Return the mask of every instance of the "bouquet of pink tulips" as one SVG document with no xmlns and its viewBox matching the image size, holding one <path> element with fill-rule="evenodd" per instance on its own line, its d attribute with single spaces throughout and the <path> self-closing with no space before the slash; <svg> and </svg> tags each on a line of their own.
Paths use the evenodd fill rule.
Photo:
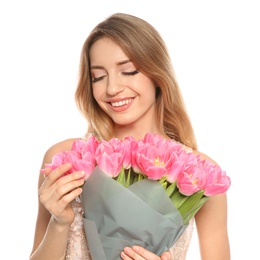
<svg viewBox="0 0 260 260">
<path fill-rule="evenodd" d="M 91 254 L 100 259 L 120 259 L 119 255 L 124 246 L 130 246 L 134 244 L 138 244 L 147 248 L 155 253 L 160 254 L 171 247 L 187 226 L 189 222 L 203 205 L 209 197 L 226 192 L 230 186 L 230 179 L 220 167 L 189 152 L 179 143 L 172 140 L 164 139 L 158 135 L 147 133 L 143 140 L 137 140 L 130 136 L 122 140 L 114 138 L 108 141 L 99 141 L 92 135 L 85 140 L 78 140 L 73 143 L 71 150 L 62 152 L 54 156 L 51 164 L 45 166 L 54 169 L 67 161 L 73 166 L 67 174 L 80 170 L 85 170 L 85 182 L 82 195 L 82 203 L 85 214 L 84 222 L 87 239 L 89 237 L 99 239 L 93 243 L 89 240 Z M 152 238 L 147 238 L 147 233 L 151 233 L 154 225 L 156 226 Z M 151 222 L 146 226 L 148 217 Z M 134 219 L 133 223 L 129 223 L 130 218 Z"/>
</svg>

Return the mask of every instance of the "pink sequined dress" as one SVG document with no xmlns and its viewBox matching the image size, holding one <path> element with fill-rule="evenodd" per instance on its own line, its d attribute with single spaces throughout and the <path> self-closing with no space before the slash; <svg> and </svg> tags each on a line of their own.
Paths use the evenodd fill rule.
<svg viewBox="0 0 260 260">
<path fill-rule="evenodd" d="M 70 231 L 67 247 L 66 260 L 92 260 L 87 243 L 84 230 L 83 221 L 83 210 L 81 204 L 80 198 L 78 198 L 72 203 L 72 207 L 75 213 L 75 217 L 74 221 L 71 226 Z M 190 243 L 193 231 L 193 220 L 191 220 L 189 225 L 181 236 L 170 250 L 172 256 L 172 260 L 185 260 L 187 251 Z"/>
</svg>

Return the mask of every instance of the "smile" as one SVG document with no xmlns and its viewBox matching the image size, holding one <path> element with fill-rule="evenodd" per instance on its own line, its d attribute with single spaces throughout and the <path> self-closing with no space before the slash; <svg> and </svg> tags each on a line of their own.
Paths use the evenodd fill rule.
<svg viewBox="0 0 260 260">
<path fill-rule="evenodd" d="M 123 106 L 129 104 L 134 100 L 132 99 L 127 99 L 125 100 L 124 100 L 116 102 L 111 102 L 111 105 L 114 107 L 118 107 Z"/>
</svg>

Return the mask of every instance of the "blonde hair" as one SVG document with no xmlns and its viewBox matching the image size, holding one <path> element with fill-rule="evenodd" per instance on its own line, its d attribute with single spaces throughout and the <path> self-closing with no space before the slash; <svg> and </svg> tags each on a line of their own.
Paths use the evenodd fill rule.
<svg viewBox="0 0 260 260">
<path fill-rule="evenodd" d="M 90 63 L 89 52 L 92 45 L 99 39 L 103 37 L 107 37 L 116 42 L 135 65 L 138 70 L 153 80 L 157 87 L 156 102 L 156 107 L 157 117 L 162 129 L 166 135 L 194 149 L 198 149 L 193 129 L 188 115 L 185 106 L 180 89 L 176 80 L 170 57 L 166 45 L 157 30 L 151 25 L 142 19 L 129 14 L 117 13 L 112 15 L 97 25 L 92 31 L 84 43 L 81 54 L 78 85 L 76 90 L 75 97 L 76 102 L 79 109 L 88 121 L 89 126 L 88 131 L 93 133 L 100 138 L 109 140 L 113 135 L 114 124 L 112 120 L 98 105 L 93 96 L 90 69 Z"/>
</svg>

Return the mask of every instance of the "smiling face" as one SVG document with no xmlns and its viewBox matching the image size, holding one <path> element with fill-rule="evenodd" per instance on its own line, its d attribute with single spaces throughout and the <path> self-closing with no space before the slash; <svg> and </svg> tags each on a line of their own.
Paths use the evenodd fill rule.
<svg viewBox="0 0 260 260">
<path fill-rule="evenodd" d="M 93 94 L 95 99 L 101 108 L 111 117 L 115 124 L 115 130 L 119 129 L 126 132 L 128 131 L 133 135 L 132 131 L 138 131 L 139 135 L 143 135 L 139 132 L 158 132 L 156 125 L 155 104 L 156 88 L 152 80 L 137 70 L 137 69 L 133 63 L 116 43 L 110 39 L 105 37 L 98 40 L 93 44 L 90 50 L 90 59 L 91 71 Z"/>
</svg>

